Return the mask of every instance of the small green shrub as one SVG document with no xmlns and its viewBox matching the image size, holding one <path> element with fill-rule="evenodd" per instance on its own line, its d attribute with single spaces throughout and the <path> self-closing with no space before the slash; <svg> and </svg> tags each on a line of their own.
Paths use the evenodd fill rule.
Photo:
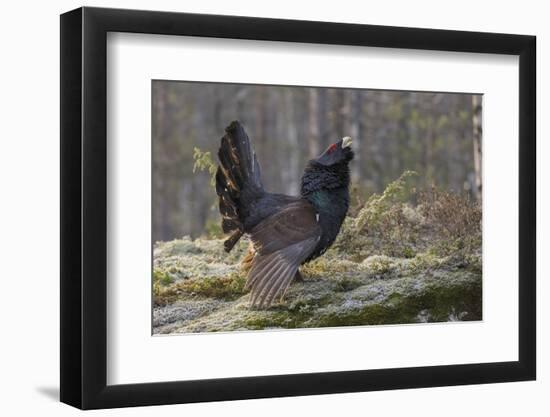
<svg viewBox="0 0 550 417">
<path fill-rule="evenodd" d="M 214 219 L 208 219 L 205 225 L 205 235 L 210 239 L 216 239 L 223 238 L 224 234 L 221 225 L 221 221 L 218 219 L 212 220 Z"/>
<path fill-rule="evenodd" d="M 155 269 L 153 272 L 153 282 L 161 284 L 165 286 L 169 285 L 173 283 L 173 278 L 167 273 L 163 271 L 160 271 Z"/>
<path fill-rule="evenodd" d="M 194 147 L 193 157 L 194 161 L 193 170 L 193 174 L 197 171 L 208 171 L 210 175 L 210 183 L 213 187 L 215 184 L 215 177 L 217 169 L 217 164 L 213 160 L 210 151 L 203 152 L 199 147 Z"/>
<path fill-rule="evenodd" d="M 408 196 L 407 179 L 418 174 L 413 171 L 405 171 L 398 179 L 392 182 L 387 186 L 382 194 L 373 194 L 367 201 L 354 220 L 353 226 L 355 233 L 361 233 L 365 227 L 374 227 L 385 218 L 389 210 L 397 203 L 401 202 L 404 198 Z"/>
<path fill-rule="evenodd" d="M 356 260 L 373 255 L 386 255 L 392 257 L 413 259 L 419 253 L 430 251 L 439 256 L 446 256 L 456 253 L 466 254 L 481 249 L 481 207 L 476 201 L 472 201 L 468 196 L 440 190 L 433 186 L 430 190 L 416 191 L 406 180 L 417 174 L 411 171 L 406 171 L 396 180 L 389 184 L 382 194 L 374 194 L 357 210 L 355 216 L 349 215 L 342 226 L 340 234 L 333 248 L 348 259 Z"/>
</svg>

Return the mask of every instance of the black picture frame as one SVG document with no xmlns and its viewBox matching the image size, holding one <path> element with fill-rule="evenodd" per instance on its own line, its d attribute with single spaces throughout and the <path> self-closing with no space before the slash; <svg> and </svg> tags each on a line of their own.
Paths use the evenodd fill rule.
<svg viewBox="0 0 550 417">
<path fill-rule="evenodd" d="M 536 183 L 536 38 L 532 36 L 287 20 L 164 12 L 93 8 L 83 7 L 61 15 L 61 310 L 61 393 L 61 401 L 82 409 L 105 408 L 351 392 L 534 380 L 536 376 Z M 515 55 L 519 58 L 519 361 L 506 362 L 264 376 L 107 386 L 106 304 L 107 185 L 106 41 L 108 32 L 121 32 L 329 44 Z"/>
</svg>

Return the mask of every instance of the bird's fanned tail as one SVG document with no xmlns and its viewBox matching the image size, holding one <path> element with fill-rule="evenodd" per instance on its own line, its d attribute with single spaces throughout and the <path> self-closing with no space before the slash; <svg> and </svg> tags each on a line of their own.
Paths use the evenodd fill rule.
<svg viewBox="0 0 550 417">
<path fill-rule="evenodd" d="M 238 121 L 234 121 L 226 129 L 226 134 L 222 137 L 220 147 L 218 152 L 219 164 L 216 174 L 216 192 L 219 197 L 219 209 L 222 216 L 222 228 L 225 233 L 231 233 L 230 237 L 223 243 L 227 253 L 233 248 L 244 232 L 244 223 L 250 203 L 263 193 L 263 186 L 261 182 L 260 168 L 248 137 L 242 126 Z"/>
</svg>

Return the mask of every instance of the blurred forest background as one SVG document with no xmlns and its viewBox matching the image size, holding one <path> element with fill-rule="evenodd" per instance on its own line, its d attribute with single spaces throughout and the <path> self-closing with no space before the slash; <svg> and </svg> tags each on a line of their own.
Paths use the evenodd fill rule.
<svg viewBox="0 0 550 417">
<path fill-rule="evenodd" d="M 417 189 L 436 187 L 481 200 L 481 96 L 468 94 L 295 87 L 168 81 L 153 81 L 152 89 L 153 211 L 153 241 L 166 241 L 188 235 L 192 237 L 219 233 L 220 225 L 216 194 L 210 182 L 211 176 L 208 170 L 193 172 L 196 155 L 195 148 L 211 153 L 212 159 L 217 163 L 217 150 L 225 127 L 233 120 L 240 120 L 245 126 L 257 153 L 264 185 L 269 191 L 298 195 L 302 171 L 308 160 L 318 155 L 330 144 L 351 135 L 356 158 L 351 164 L 353 193 L 363 202 L 374 192 L 380 193 L 392 181 L 409 169 L 419 174 L 411 179 Z"/>
</svg>

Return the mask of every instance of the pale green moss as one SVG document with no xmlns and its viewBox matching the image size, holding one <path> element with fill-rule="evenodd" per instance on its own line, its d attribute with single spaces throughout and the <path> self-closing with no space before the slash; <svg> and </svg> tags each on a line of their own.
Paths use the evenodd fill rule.
<svg viewBox="0 0 550 417">
<path fill-rule="evenodd" d="M 390 257 L 383 255 L 372 255 L 364 260 L 362 263 L 362 267 L 368 271 L 375 274 L 385 274 L 393 270 L 396 266 L 395 262 Z"/>
<path fill-rule="evenodd" d="M 245 277 L 238 273 L 232 273 L 227 276 L 217 277 L 203 277 L 180 281 L 172 284 L 158 287 L 154 286 L 154 300 L 156 305 L 165 305 L 173 302 L 179 299 L 190 297 L 198 297 L 220 299 L 235 299 L 244 294 Z"/>
</svg>

